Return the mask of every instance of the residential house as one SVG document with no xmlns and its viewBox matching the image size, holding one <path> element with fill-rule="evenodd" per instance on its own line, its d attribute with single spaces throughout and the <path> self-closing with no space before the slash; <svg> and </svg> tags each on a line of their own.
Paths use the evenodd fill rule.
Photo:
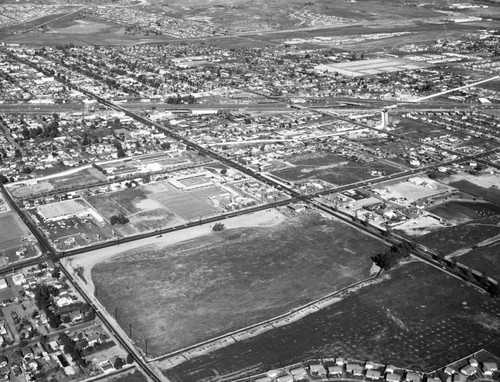
<svg viewBox="0 0 500 382">
<path fill-rule="evenodd" d="M 300 367 L 298 368 L 292 369 L 291 368 L 290 373 L 294 376 L 295 380 L 299 380 L 304 379 L 308 377 L 308 374 L 305 368 L 304 367 Z"/>
<path fill-rule="evenodd" d="M 319 376 L 326 377 L 327 373 L 327 371 L 323 365 L 321 364 L 310 364 L 309 366 L 309 370 L 312 376 Z"/>
<path fill-rule="evenodd" d="M 372 380 L 376 380 L 381 378 L 381 376 L 382 376 L 380 371 L 371 369 L 368 369 L 366 372 L 366 377 Z"/>
<path fill-rule="evenodd" d="M 408 382 L 421 382 L 421 378 L 420 374 L 419 374 L 415 372 L 407 371 L 405 376 L 405 380 Z"/>
<path fill-rule="evenodd" d="M 482 365 L 482 370 L 485 376 L 492 376 L 495 371 L 498 371 L 498 368 L 496 362 L 483 362 Z"/>
</svg>

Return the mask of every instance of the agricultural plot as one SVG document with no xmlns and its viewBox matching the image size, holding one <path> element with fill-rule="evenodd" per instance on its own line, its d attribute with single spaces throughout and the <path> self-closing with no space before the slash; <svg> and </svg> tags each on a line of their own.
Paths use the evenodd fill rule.
<svg viewBox="0 0 500 382">
<path fill-rule="evenodd" d="M 422 139 L 427 137 L 434 138 L 450 133 L 447 130 L 436 125 L 427 124 L 427 123 L 397 116 L 396 118 L 400 119 L 400 123 L 396 132 L 407 136 L 413 139 Z"/>
<path fill-rule="evenodd" d="M 120 375 L 116 376 L 108 377 L 105 382 L 147 382 L 147 378 L 138 370 L 133 368 L 133 372 L 129 372 L 125 374 L 121 373 Z"/>
<path fill-rule="evenodd" d="M 391 272 L 390 279 L 361 290 L 339 302 L 289 325 L 277 328 L 253 338 L 239 342 L 205 356 L 195 358 L 164 372 L 170 379 L 191 382 L 219 378 L 234 372 L 241 378 L 246 374 L 253 374 L 311 358 L 341 356 L 396 365 L 422 371 L 429 371 L 460 358 L 487 345 L 490 352 L 500 352 L 500 331 L 499 326 L 500 302 L 483 295 L 459 281 L 421 263 L 410 263 Z"/>
<path fill-rule="evenodd" d="M 500 215 L 500 207 L 491 203 L 486 202 L 450 201 L 439 205 L 429 210 L 431 212 L 436 215 L 445 219 L 454 224 L 458 224 L 468 222 L 485 216 Z"/>
<path fill-rule="evenodd" d="M 383 244 L 338 221 L 329 220 L 316 213 L 306 213 L 268 227 L 241 227 L 203 236 L 175 245 L 166 247 L 152 246 L 140 248 L 121 254 L 95 266 L 92 270 L 92 278 L 99 291 L 99 298 L 109 311 L 118 310 L 120 324 L 126 328 L 132 324 L 134 340 L 142 341 L 147 337 L 150 355 L 160 355 L 275 316 L 367 277 L 371 266 L 370 255 L 382 249 Z"/>
<path fill-rule="evenodd" d="M 457 261 L 466 265 L 480 272 L 484 273 L 498 280 L 498 276 L 500 273 L 500 236 L 499 240 L 492 244 L 482 247 L 472 249 L 464 255 L 458 257 Z"/>
<path fill-rule="evenodd" d="M 499 234 L 500 215 L 496 215 L 479 219 L 455 226 L 443 228 L 425 235 L 414 237 L 416 241 L 445 255 L 447 255 L 459 249 L 472 247 L 484 240 L 489 239 Z"/>
<path fill-rule="evenodd" d="M 450 185 L 457 188 L 462 191 L 483 199 L 495 204 L 500 205 L 500 189 L 498 188 L 498 184 L 496 184 L 496 187 L 492 185 L 491 186 L 478 184 L 468 180 L 461 180 L 456 182 L 450 183 Z M 497 176 L 497 180 L 499 179 Z"/>
<path fill-rule="evenodd" d="M 435 124 L 437 123 L 432 124 L 407 118 L 401 118 L 401 123 L 396 131 L 397 133 L 402 134 L 412 139 L 424 140 L 427 139 L 432 143 L 439 146 L 457 151 L 468 151 L 480 152 L 493 149 L 495 145 L 487 140 L 475 137 L 472 137 L 466 132 L 446 130 L 446 126 Z"/>
<path fill-rule="evenodd" d="M 326 153 L 322 153 L 311 157 L 295 159 L 287 159 L 294 166 L 272 172 L 272 174 L 282 179 L 293 182 L 319 179 L 336 186 L 349 184 L 360 181 L 378 177 L 371 172 L 380 172 L 384 174 L 392 174 L 401 170 L 387 163 L 375 161 L 371 162 L 354 161 L 335 155 Z"/>
</svg>

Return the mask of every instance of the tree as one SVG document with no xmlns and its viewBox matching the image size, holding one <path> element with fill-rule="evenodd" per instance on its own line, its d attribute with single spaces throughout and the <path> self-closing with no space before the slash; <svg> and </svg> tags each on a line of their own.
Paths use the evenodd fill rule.
<svg viewBox="0 0 500 382">
<path fill-rule="evenodd" d="M 28 341 L 24 339 L 22 339 L 21 341 L 20 339 L 19 346 L 21 348 L 26 347 L 28 345 Z"/>
<path fill-rule="evenodd" d="M 53 273 L 52 271 L 51 277 L 54 278 L 58 279 L 59 278 L 61 274 L 60 269 L 56 267 L 55 269 L 54 267 Z"/>
<path fill-rule="evenodd" d="M 124 364 L 123 359 L 120 357 L 116 357 L 116 359 L 113 365 L 113 367 L 117 370 L 123 369 L 122 368 Z"/>
<path fill-rule="evenodd" d="M 86 133 L 83 138 L 82 144 L 83 146 L 87 146 L 91 144 L 91 141 L 88 135 Z"/>
<path fill-rule="evenodd" d="M 128 364 L 132 364 L 134 361 L 134 359 L 131 353 L 128 353 L 126 360 L 127 365 Z"/>
<path fill-rule="evenodd" d="M 465 267 L 467 268 L 463 268 L 463 272 L 466 280 L 470 282 L 473 282 L 474 280 L 474 276 L 469 267 Z"/>
<path fill-rule="evenodd" d="M 500 286 L 499 288 L 498 284 L 492 283 L 490 283 L 489 287 L 486 288 L 488 292 L 489 292 L 492 297 L 499 297 L 500 295 Z"/>
<path fill-rule="evenodd" d="M 9 182 L 9 179 L 5 176 L 2 174 L 0 174 L 0 182 L 1 184 L 5 184 Z"/>
<path fill-rule="evenodd" d="M 54 314 L 53 303 L 53 296 L 59 296 L 59 290 L 53 286 L 49 285 L 41 284 L 36 287 L 35 292 L 35 301 L 38 308 L 44 311 L 48 320 L 50 327 L 57 328 L 61 323 L 60 316 Z"/>
<path fill-rule="evenodd" d="M 22 156 L 22 154 L 20 150 L 19 149 L 15 149 L 15 158 L 21 158 Z"/>
<path fill-rule="evenodd" d="M 402 260 L 409 257 L 411 253 L 411 251 L 415 249 L 411 243 L 405 241 L 403 242 L 392 246 L 384 252 L 376 254 L 376 255 L 371 257 L 372 261 L 378 266 L 383 269 L 387 271 L 391 269 L 397 265 Z"/>
<path fill-rule="evenodd" d="M 62 320 L 63 323 L 69 324 L 71 322 L 71 318 L 67 315 L 65 315 Z"/>
<path fill-rule="evenodd" d="M 58 338 L 58 343 L 64 347 L 65 352 L 69 353 L 75 362 L 83 368 L 87 366 L 87 362 L 85 359 L 82 349 L 77 347 L 74 341 L 72 341 L 70 337 L 65 333 L 61 333 Z"/>
<path fill-rule="evenodd" d="M 129 219 L 123 215 L 112 215 L 110 219 L 110 224 L 113 225 L 118 224 L 116 223 L 122 224 L 120 225 L 127 224 L 129 221 Z"/>
<path fill-rule="evenodd" d="M 217 232 L 222 231 L 226 228 L 224 224 L 219 222 L 215 224 L 212 228 L 213 231 Z"/>
<path fill-rule="evenodd" d="M 457 269 L 457 262 L 456 258 L 452 257 L 449 261 L 450 265 L 451 268 L 456 269 Z"/>
<path fill-rule="evenodd" d="M 118 158 L 121 158 L 126 157 L 126 154 L 123 148 L 121 147 L 117 149 L 117 154 Z"/>
<path fill-rule="evenodd" d="M 379 253 L 374 256 L 371 257 L 371 260 L 379 267 L 387 271 L 393 268 L 397 263 L 396 259 L 387 252 L 382 252 L 384 253 Z"/>
</svg>

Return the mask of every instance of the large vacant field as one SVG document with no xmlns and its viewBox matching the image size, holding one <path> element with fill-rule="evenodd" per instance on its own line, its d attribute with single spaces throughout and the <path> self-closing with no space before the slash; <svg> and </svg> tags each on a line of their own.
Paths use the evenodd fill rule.
<svg viewBox="0 0 500 382">
<path fill-rule="evenodd" d="M 39 254 L 38 245 L 31 243 L 31 240 L 35 241 L 33 236 L 27 227 L 15 212 L 9 211 L 0 214 L 0 267 L 4 266 L 8 263 L 16 262 Z M 16 251 L 23 248 L 27 251 L 20 257 L 16 255 Z M 23 240 L 27 237 L 30 241 Z"/>
<path fill-rule="evenodd" d="M 73 33 L 86 34 L 111 33 L 118 29 L 120 29 L 120 25 L 113 24 L 96 18 L 90 17 L 85 18 L 77 19 L 65 19 L 59 20 L 50 24 L 50 28 L 51 32 L 56 33 L 65 33 L 69 34 Z"/>
<path fill-rule="evenodd" d="M 378 162 L 364 163 L 366 162 L 356 162 L 333 154 L 325 153 L 314 154 L 301 157 L 288 159 L 294 167 L 290 167 L 272 172 L 276 176 L 285 180 L 294 181 L 300 181 L 318 179 L 325 181 L 334 185 L 344 185 L 377 177 L 371 174 L 372 171 L 380 171 L 385 174 L 392 174 L 401 170 L 386 163 Z"/>
<path fill-rule="evenodd" d="M 425 64 L 417 63 L 407 60 L 390 58 L 392 59 L 382 58 L 370 59 L 351 62 L 331 64 L 321 65 L 317 68 L 321 70 L 336 72 L 349 77 L 358 77 L 366 75 L 372 75 L 381 73 L 392 72 L 407 70 L 413 70 L 427 66 Z"/>
<path fill-rule="evenodd" d="M 137 340 L 149 339 L 149 355 L 157 355 L 181 348 L 277 315 L 367 277 L 371 266 L 370 256 L 382 248 L 380 242 L 336 221 L 327 219 L 316 213 L 307 213 L 268 227 L 237 228 L 210 234 L 175 245 L 158 249 L 154 247 L 144 247 L 124 253 L 94 267 L 92 273 L 92 278 L 99 291 L 99 297 L 110 312 L 117 309 L 119 322 L 128 330 L 128 325 L 132 324 L 132 337 Z"/>
<path fill-rule="evenodd" d="M 484 347 L 494 353 L 500 352 L 500 300 L 487 297 L 468 287 L 459 281 L 421 263 L 412 263 L 391 272 L 391 279 L 364 289 L 325 309 L 287 326 L 276 329 L 187 362 L 164 372 L 170 379 L 186 382 L 205 380 L 219 380 L 226 374 L 239 372 L 253 374 L 310 358 L 342 356 L 391 364 L 423 371 L 430 371 Z"/>
<path fill-rule="evenodd" d="M 0 244 L 3 248 L 7 248 L 6 243 L 17 240 L 21 237 L 29 232 L 26 226 L 19 219 L 14 212 L 8 212 L 0 214 Z"/>
</svg>

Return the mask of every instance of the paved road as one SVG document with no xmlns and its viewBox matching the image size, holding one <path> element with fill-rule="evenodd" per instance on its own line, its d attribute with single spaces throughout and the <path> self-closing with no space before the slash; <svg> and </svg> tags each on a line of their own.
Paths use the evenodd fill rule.
<svg viewBox="0 0 500 382">
<path fill-rule="evenodd" d="M 47 242 L 46 238 L 42 235 L 35 225 L 22 213 L 17 205 L 13 201 L 9 193 L 5 191 L 4 186 L 0 184 L 0 188 L 5 194 L 8 201 L 16 212 L 21 216 L 27 226 L 38 240 L 45 255 L 56 263 L 59 263 L 63 272 L 66 276 L 68 280 L 95 311 L 97 316 L 115 338 L 132 356 L 138 365 L 150 379 L 155 382 L 167 382 L 168 380 L 160 372 L 150 365 L 146 363 L 142 356 L 133 345 L 130 340 L 123 332 L 119 325 L 117 325 L 115 321 L 110 319 L 109 315 L 91 292 L 82 288 L 80 279 L 62 265 L 54 251 Z"/>
<path fill-rule="evenodd" d="M 487 79 L 469 84 L 444 91 L 430 95 L 423 97 L 417 99 L 411 102 L 417 103 L 433 98 L 450 93 L 456 91 L 464 89 L 478 85 L 495 80 L 500 79 L 500 75 L 499 77 L 498 75 Z"/>
<path fill-rule="evenodd" d="M 90 289 L 72 269 L 65 260 L 60 262 L 62 271 L 73 284 L 75 288 L 85 299 L 94 310 L 102 322 L 106 324 L 111 333 L 132 356 L 141 368 L 151 380 L 168 382 L 168 379 L 153 365 L 146 362 L 143 354 L 138 349 L 129 337 L 112 316 L 107 311 Z"/>
</svg>

